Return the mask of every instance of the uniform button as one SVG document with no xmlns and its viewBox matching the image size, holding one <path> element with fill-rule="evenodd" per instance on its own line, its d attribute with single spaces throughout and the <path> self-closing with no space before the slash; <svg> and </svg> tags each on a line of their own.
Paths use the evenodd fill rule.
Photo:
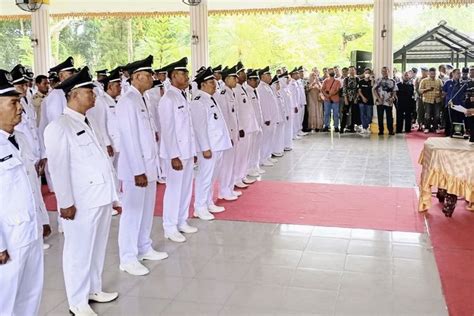
<svg viewBox="0 0 474 316">
<path fill-rule="evenodd" d="M 91 184 L 93 184 L 93 181 L 88 182 Z"/>
</svg>

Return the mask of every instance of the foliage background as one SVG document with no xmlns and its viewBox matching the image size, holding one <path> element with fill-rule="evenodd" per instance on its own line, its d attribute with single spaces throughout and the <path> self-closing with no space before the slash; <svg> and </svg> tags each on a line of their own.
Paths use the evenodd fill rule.
<svg viewBox="0 0 474 316">
<path fill-rule="evenodd" d="M 209 16 L 209 38 L 210 60 L 212 65 L 222 64 L 231 65 L 240 60 L 248 67 L 257 67 L 268 65 L 275 67 L 285 65 L 289 67 L 300 65 L 310 68 L 314 66 L 323 67 L 329 65 L 349 65 L 351 50 L 372 50 L 373 15 L 371 11 L 345 11 L 334 13 L 313 13 L 234 16 Z M 59 62 L 70 56 L 74 56 L 77 66 L 88 64 L 91 69 L 111 68 L 151 54 L 155 57 L 155 68 L 160 67 L 184 56 L 191 57 L 190 42 L 189 17 L 185 16 L 150 18 L 137 17 L 130 20 L 117 18 L 101 19 L 97 18 L 85 19 L 55 20 L 51 21 L 53 61 Z M 412 7 L 396 10 L 394 17 L 394 50 L 435 26 L 442 20 L 447 21 L 448 25 L 474 37 L 474 11 L 471 6 L 458 8 L 432 8 Z M 17 63 L 32 66 L 33 54 L 30 44 L 31 21 L 23 21 L 0 21 L 0 68 L 11 70 Z"/>
</svg>

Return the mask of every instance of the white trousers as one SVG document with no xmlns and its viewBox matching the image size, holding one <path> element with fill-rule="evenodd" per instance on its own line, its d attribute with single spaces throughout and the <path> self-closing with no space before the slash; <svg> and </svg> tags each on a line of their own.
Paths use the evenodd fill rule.
<svg viewBox="0 0 474 316">
<path fill-rule="evenodd" d="M 63 269 L 67 298 L 70 306 L 83 306 L 89 303 L 89 294 L 97 293 L 102 291 L 102 280 L 101 280 L 111 220 L 112 204 L 108 204 L 97 208 L 87 209 L 77 209 L 74 220 L 63 220 L 64 239 L 63 258 Z"/>
<path fill-rule="evenodd" d="M 202 152 L 198 153 L 198 170 L 195 177 L 195 197 L 194 208 L 197 210 L 207 210 L 210 205 L 214 204 L 213 197 L 213 191 L 214 183 L 218 175 L 221 166 L 223 151 L 215 151 L 217 152 L 212 152 L 212 156 L 209 160 L 204 158 Z"/>
<path fill-rule="evenodd" d="M 276 124 L 275 131 L 272 143 L 272 152 L 275 153 L 283 153 L 284 149 L 284 137 L 285 129 L 284 122 L 279 122 L 281 123 Z"/>
<path fill-rule="evenodd" d="M 150 237 L 152 228 L 156 196 L 156 181 L 149 181 L 147 187 L 137 187 L 134 182 L 128 181 L 123 181 L 122 186 L 123 191 L 122 196 L 122 213 L 120 219 L 120 224 L 118 237 L 120 258 L 120 263 L 123 264 L 138 262 L 138 256 L 145 254 L 152 249 L 152 241 Z"/>
<path fill-rule="evenodd" d="M 231 197 L 234 187 L 234 173 L 235 151 L 235 147 L 225 150 L 222 155 L 222 161 L 221 166 L 218 177 L 219 185 L 219 196 L 224 197 Z"/>
<path fill-rule="evenodd" d="M 26 246 L 16 249 L 8 249 L 10 259 L 6 264 L 0 265 L 0 316 L 23 316 L 38 315 L 39 311 L 43 286 L 44 263 L 43 256 L 43 241 L 41 237 Z"/>
<path fill-rule="evenodd" d="M 268 126 L 264 124 L 262 127 L 263 132 L 262 139 L 262 144 L 260 148 L 260 163 L 266 162 L 265 161 L 269 158 L 271 158 L 272 150 L 272 143 L 275 131 L 275 124 L 273 123 Z"/>
<path fill-rule="evenodd" d="M 164 195 L 163 208 L 163 225 L 165 232 L 173 232 L 178 230 L 178 227 L 184 225 L 189 215 L 189 209 L 192 192 L 193 169 L 194 163 L 193 159 L 181 160 L 183 167 L 183 169 L 179 171 L 172 169 L 171 160 L 164 160 L 164 168 L 166 175 L 166 187 Z"/>
<path fill-rule="evenodd" d="M 287 148 L 292 148 L 293 146 L 293 128 L 292 116 L 290 115 L 289 119 L 285 121 L 284 136 L 284 147 Z"/>
<path fill-rule="evenodd" d="M 263 134 L 262 132 L 257 132 L 254 137 L 250 148 L 249 159 L 249 169 L 252 170 L 257 170 L 259 169 L 260 159 L 260 152 L 262 144 Z"/>
<path fill-rule="evenodd" d="M 295 137 L 300 130 L 300 116 L 302 111 L 300 106 L 298 106 L 298 113 L 293 113 L 292 118 L 293 128 L 292 135 L 294 139 Z"/>
<path fill-rule="evenodd" d="M 251 145 L 256 133 L 247 133 L 244 138 L 240 138 L 240 139 L 237 143 L 236 150 L 236 154 L 234 168 L 234 183 L 240 182 L 243 178 L 247 176 L 248 171 L 248 167 L 250 148 Z"/>
</svg>

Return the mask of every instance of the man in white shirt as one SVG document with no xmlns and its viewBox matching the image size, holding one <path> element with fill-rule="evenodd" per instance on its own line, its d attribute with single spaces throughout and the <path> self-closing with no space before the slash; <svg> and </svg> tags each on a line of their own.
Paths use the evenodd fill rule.
<svg viewBox="0 0 474 316">
<path fill-rule="evenodd" d="M 189 85 L 189 81 L 186 57 L 165 67 L 171 82 L 171 86 L 160 100 L 159 109 L 159 115 L 161 130 L 160 156 L 163 160 L 164 164 L 163 168 L 166 175 L 166 186 L 163 204 L 163 225 L 165 237 L 175 242 L 185 242 L 187 238 L 181 233 L 196 233 L 198 229 L 188 224 L 189 208 L 192 192 L 193 167 L 196 157 L 196 144 L 187 96 L 185 90 Z"/>
<path fill-rule="evenodd" d="M 109 293 L 103 292 L 101 279 L 111 221 L 112 204 L 117 198 L 113 168 L 96 135 L 95 128 L 85 115 L 88 109 L 95 105 L 94 85 L 87 66 L 80 71 L 63 82 L 55 88 L 61 89 L 67 97 L 67 105 L 62 115 L 53 121 L 46 127 L 44 137 L 47 156 L 60 213 L 63 220 L 64 241 L 63 258 L 63 268 L 66 291 L 70 312 L 74 315 L 97 315 L 89 305 L 89 301 L 108 302 L 115 300 L 119 294 L 115 292 Z"/>
<path fill-rule="evenodd" d="M 13 130 L 22 120 L 22 108 L 20 102 L 19 94 L 11 84 L 11 77 L 7 71 L 0 69 L 0 215 L 0 314 L 5 315 L 38 315 L 43 285 L 43 225 L 48 225 L 48 216 L 45 211 L 43 202 L 39 188 L 39 182 L 34 164 L 34 155 L 24 134 Z"/>
<path fill-rule="evenodd" d="M 294 111 L 294 106 L 295 102 L 293 97 L 290 92 L 288 86 L 289 80 L 289 76 L 287 70 L 278 75 L 279 80 L 281 89 L 281 93 L 284 99 L 286 118 L 285 116 L 284 139 L 284 151 L 291 151 L 293 146 L 292 136 L 293 132 L 292 119 L 292 114 Z"/>
<path fill-rule="evenodd" d="M 159 160 L 157 142 L 157 129 L 153 117 L 152 110 L 145 97 L 145 92 L 151 88 L 153 83 L 152 72 L 153 55 L 144 59 L 128 64 L 126 69 L 130 75 L 131 83 L 129 90 L 121 96 L 117 104 L 117 115 L 120 138 L 120 154 L 118 162 L 118 177 L 122 182 L 122 214 L 120 220 L 119 236 L 120 266 L 121 270 L 133 275 L 144 275 L 149 273 L 149 269 L 138 261 L 145 260 L 162 260 L 168 257 L 168 253 L 155 251 L 152 246 L 151 234 L 156 198 L 156 187 L 159 171 Z"/>
<path fill-rule="evenodd" d="M 247 81 L 247 77 L 244 66 L 241 62 L 237 62 L 237 84 L 234 90 L 236 102 L 236 109 L 239 122 L 239 141 L 236 145 L 236 158 L 234 168 L 234 183 L 237 188 L 246 188 L 249 184 L 253 184 L 256 180 L 248 177 L 249 165 L 250 149 L 254 139 L 259 129 L 257 119 L 252 105 L 246 90 L 244 89 L 243 84 Z M 255 71 L 253 80 L 258 80 L 258 76 Z"/>
<path fill-rule="evenodd" d="M 222 72 L 222 76 L 225 84 L 220 93 L 216 96 L 226 123 L 231 141 L 232 147 L 223 152 L 221 172 L 219 174 L 219 193 L 218 197 L 227 201 L 235 201 L 238 197 L 242 195 L 242 191 L 234 191 L 234 168 L 236 156 L 235 155 L 235 148 L 240 139 L 239 134 L 239 128 L 237 112 L 235 108 L 235 93 L 233 89 L 236 87 L 237 79 L 236 66 L 229 68 L 224 68 Z"/>
<path fill-rule="evenodd" d="M 274 137 L 272 141 L 272 155 L 276 157 L 282 157 L 284 154 L 284 133 L 286 112 L 286 108 L 283 93 L 280 86 L 278 77 L 276 74 L 272 79 L 270 86 L 277 99 L 277 108 L 275 112 L 276 122 Z"/>
<path fill-rule="evenodd" d="M 195 81 L 199 90 L 198 89 L 197 95 L 190 104 L 190 111 L 197 143 L 198 168 L 195 181 L 195 192 L 194 215 L 204 220 L 210 220 L 214 219 L 213 213 L 217 213 L 225 211 L 224 207 L 215 205 L 213 198 L 213 187 L 221 168 L 222 156 L 223 152 L 232 147 L 231 141 L 226 124 L 219 105 L 213 96 L 216 90 L 217 83 L 213 74 L 213 70 L 209 67 L 196 76 Z"/>
</svg>

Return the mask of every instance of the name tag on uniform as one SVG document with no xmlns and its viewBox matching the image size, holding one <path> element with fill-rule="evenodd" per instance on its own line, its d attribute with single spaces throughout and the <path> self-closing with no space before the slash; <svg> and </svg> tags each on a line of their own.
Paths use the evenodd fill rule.
<svg viewBox="0 0 474 316">
<path fill-rule="evenodd" d="M 217 113 L 214 113 L 214 119 L 217 120 L 218 118 Z"/>
<path fill-rule="evenodd" d="M 13 157 L 11 153 L 10 155 L 8 155 L 0 159 L 0 162 L 3 162 L 8 160 L 12 158 Z"/>
<path fill-rule="evenodd" d="M 115 106 L 109 106 L 109 108 L 115 108 Z"/>
<path fill-rule="evenodd" d="M 77 132 L 77 136 L 79 136 L 85 133 L 85 130 L 84 130 Z"/>
<path fill-rule="evenodd" d="M 214 108 L 215 106 L 216 105 L 211 105 L 210 108 Z"/>
<path fill-rule="evenodd" d="M 184 108 L 184 105 L 180 105 L 182 106 L 178 106 L 178 109 L 180 109 Z"/>
<path fill-rule="evenodd" d="M 145 109 L 141 109 L 141 112 L 145 112 Z"/>
</svg>

